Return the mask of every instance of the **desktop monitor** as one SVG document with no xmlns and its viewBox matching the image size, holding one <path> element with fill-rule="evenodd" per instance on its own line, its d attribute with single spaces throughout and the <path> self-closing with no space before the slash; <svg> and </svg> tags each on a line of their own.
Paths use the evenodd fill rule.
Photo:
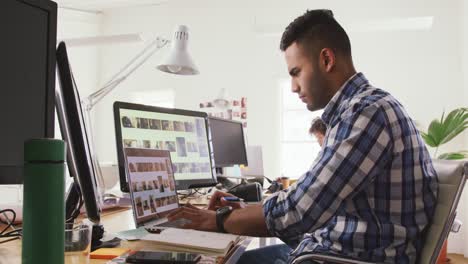
<svg viewBox="0 0 468 264">
<path fill-rule="evenodd" d="M 67 143 L 67 159 L 70 175 L 74 178 L 74 182 L 67 196 L 67 215 L 70 208 L 70 206 L 75 207 L 74 203 L 69 200 L 76 199 L 80 204 L 77 205 L 78 211 L 83 198 L 88 218 L 95 224 L 99 224 L 100 220 L 100 208 L 98 204 L 98 196 L 95 176 L 91 153 L 81 106 L 81 101 L 73 75 L 69 63 L 66 46 L 64 42 L 60 42 L 58 46 L 56 55 L 57 59 L 57 67 L 59 79 L 59 86 L 56 91 L 56 103 L 60 126 L 62 135 Z M 78 181 L 78 186 L 75 185 Z"/>
<path fill-rule="evenodd" d="M 129 192 L 125 166 L 125 148 L 140 148 L 166 150 L 170 150 L 177 190 L 181 190 L 216 185 L 216 176 L 214 164 L 212 160 L 212 150 L 208 125 L 208 118 L 206 113 L 186 110 L 165 108 L 120 102 L 114 102 L 114 115 L 121 190 L 125 192 Z"/>
<path fill-rule="evenodd" d="M 213 151 L 215 163 L 217 167 L 227 167 L 237 165 L 248 165 L 242 122 L 235 121 L 211 117 L 209 119 L 209 123 L 212 139 Z"/>
<path fill-rule="evenodd" d="M 0 113 L 2 113 L 0 135 L 0 184 L 23 184 L 23 142 L 32 138 L 54 138 L 54 101 L 55 79 L 55 60 L 57 13 L 57 6 L 54 2 L 45 0 L 41 1 L 25 0 L 1 0 L 0 5 L 0 34 L 3 38 L 0 42 L 0 78 L 1 82 Z"/>
</svg>

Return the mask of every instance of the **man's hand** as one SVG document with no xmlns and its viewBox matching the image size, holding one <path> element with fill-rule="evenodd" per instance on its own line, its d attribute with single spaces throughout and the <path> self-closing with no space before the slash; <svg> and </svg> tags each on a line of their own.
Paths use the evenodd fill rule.
<svg viewBox="0 0 468 264">
<path fill-rule="evenodd" d="M 183 228 L 188 229 L 193 229 L 205 231 L 212 231 L 217 232 L 216 217 L 216 211 L 206 210 L 200 209 L 188 203 L 183 207 L 179 208 L 169 214 L 167 217 L 169 221 L 173 221 L 181 218 L 186 219 L 191 221 L 191 223 L 184 225 Z"/>
<path fill-rule="evenodd" d="M 222 207 L 226 206 L 230 206 L 234 209 L 238 209 L 247 207 L 245 206 L 247 205 L 243 202 L 230 202 L 223 199 L 223 197 L 236 197 L 233 195 L 228 193 L 217 191 L 212 195 L 212 196 L 209 203 L 208 210 L 210 210 L 214 211 L 219 208 Z"/>
</svg>

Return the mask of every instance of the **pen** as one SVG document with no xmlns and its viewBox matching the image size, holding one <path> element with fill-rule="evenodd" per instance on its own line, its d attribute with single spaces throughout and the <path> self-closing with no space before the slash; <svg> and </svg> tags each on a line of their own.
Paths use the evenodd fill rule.
<svg viewBox="0 0 468 264">
<path fill-rule="evenodd" d="M 222 198 L 225 200 L 231 202 L 240 202 L 243 200 L 237 197 L 235 197 L 227 196 Z"/>
</svg>

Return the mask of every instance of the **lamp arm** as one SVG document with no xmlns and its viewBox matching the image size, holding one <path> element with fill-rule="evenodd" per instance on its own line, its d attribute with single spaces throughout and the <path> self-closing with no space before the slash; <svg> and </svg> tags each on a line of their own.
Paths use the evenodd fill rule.
<svg viewBox="0 0 468 264">
<path fill-rule="evenodd" d="M 150 43 L 140 52 L 133 58 L 120 70 L 108 81 L 97 91 L 89 95 L 82 103 L 87 111 L 89 111 L 100 101 L 109 93 L 113 90 L 129 76 L 143 64 L 156 52 L 165 46 L 171 41 L 163 38 L 158 37 Z M 124 72 L 128 70 L 127 74 Z"/>
</svg>

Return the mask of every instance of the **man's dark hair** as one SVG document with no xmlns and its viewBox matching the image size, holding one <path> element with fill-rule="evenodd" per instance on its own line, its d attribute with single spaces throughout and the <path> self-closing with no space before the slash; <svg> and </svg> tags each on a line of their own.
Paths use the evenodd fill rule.
<svg viewBox="0 0 468 264">
<path fill-rule="evenodd" d="M 327 127 L 326 125 L 321 118 L 314 118 L 316 119 L 312 120 L 311 127 L 309 128 L 309 132 L 310 134 L 317 133 L 321 133 L 319 134 L 325 135 L 326 133 Z"/>
<path fill-rule="evenodd" d="M 284 51 L 295 42 L 307 47 L 316 53 L 325 48 L 329 48 L 333 49 L 335 53 L 341 53 L 342 55 L 349 56 L 351 55 L 351 46 L 348 36 L 345 31 L 335 19 L 331 10 L 325 10 L 309 10 L 303 15 L 297 18 L 287 26 L 282 36 L 280 45 L 280 49 Z"/>
</svg>

